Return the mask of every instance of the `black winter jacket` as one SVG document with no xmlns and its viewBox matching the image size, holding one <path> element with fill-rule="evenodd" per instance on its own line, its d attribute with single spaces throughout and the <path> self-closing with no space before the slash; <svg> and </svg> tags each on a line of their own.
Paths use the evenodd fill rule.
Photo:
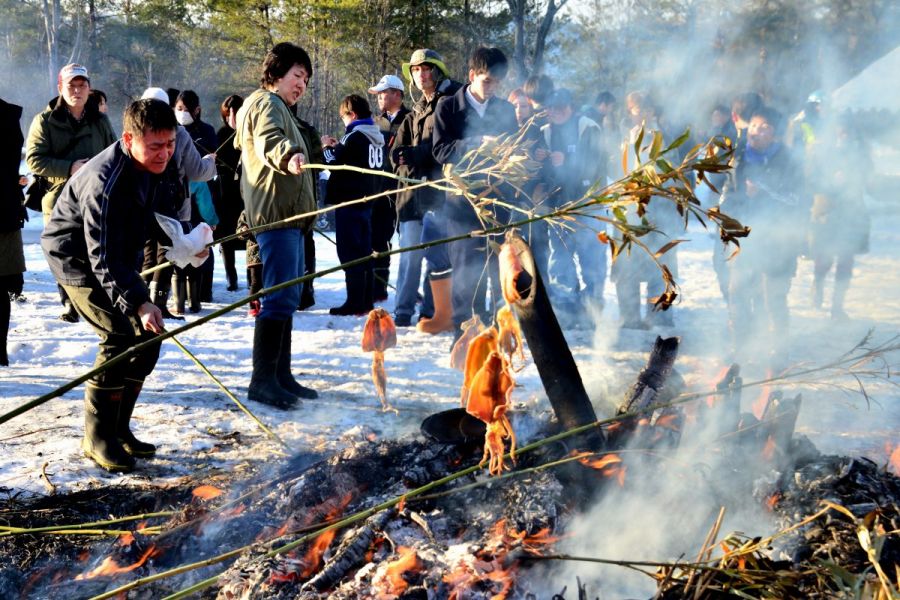
<svg viewBox="0 0 900 600">
<path fill-rule="evenodd" d="M 431 181 L 442 178 L 440 166 L 434 158 L 433 151 L 434 114 L 439 100 L 445 96 L 454 94 L 462 87 L 460 83 L 447 79 L 440 84 L 431 100 L 427 100 L 423 95 L 416 103 L 400 125 L 390 150 L 390 161 L 395 173 L 402 176 L 418 179 L 424 177 Z M 400 222 L 422 219 L 426 211 L 438 209 L 444 202 L 445 192 L 428 187 L 424 187 L 413 190 L 406 190 L 397 194 L 397 207 Z M 405 159 L 406 165 L 399 165 L 401 152 Z"/>
<path fill-rule="evenodd" d="M 41 245 L 52 272 L 59 284 L 86 287 L 98 281 L 113 303 L 125 314 L 134 314 L 137 308 L 149 299 L 148 290 L 139 272 L 145 242 L 153 230 L 155 206 L 171 204 L 171 199 L 164 197 L 171 192 L 165 176 L 157 176 L 138 170 L 124 147 L 121 141 L 102 151 L 70 178 L 59 197 L 41 238 Z"/>
<path fill-rule="evenodd" d="M 458 163 L 467 152 L 480 146 L 483 136 L 495 136 L 513 134 L 519 129 L 513 105 L 507 101 L 497 97 L 491 97 L 488 101 L 484 117 L 480 117 L 467 100 L 465 93 L 469 86 L 465 85 L 453 95 L 442 98 L 436 108 L 433 150 L 434 158 L 439 164 Z M 447 198 L 448 217 L 470 220 L 474 217 L 474 211 L 464 197 L 450 194 Z"/>
<path fill-rule="evenodd" d="M 20 106 L 9 104 L 0 99 L 0 233 L 22 229 L 24 213 L 22 189 L 19 185 L 19 168 L 24 139 L 20 125 L 22 110 Z"/>
<path fill-rule="evenodd" d="M 384 155 L 384 139 L 378 127 L 369 120 L 369 123 L 361 123 L 354 126 L 352 130 L 345 135 L 336 146 L 324 148 L 325 163 L 332 165 L 347 165 L 378 170 L 383 169 Z M 336 170 L 330 173 L 325 200 L 330 206 L 382 192 L 382 177 L 350 171 Z M 371 203 L 353 205 L 359 209 L 371 208 Z"/>
</svg>

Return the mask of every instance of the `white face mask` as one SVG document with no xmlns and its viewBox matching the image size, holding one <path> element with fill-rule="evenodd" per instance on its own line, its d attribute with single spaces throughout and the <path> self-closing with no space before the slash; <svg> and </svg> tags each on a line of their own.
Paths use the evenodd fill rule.
<svg viewBox="0 0 900 600">
<path fill-rule="evenodd" d="M 175 110 L 176 119 L 180 124 L 184 126 L 188 126 L 192 124 L 194 120 L 191 114 L 187 111 L 183 111 Z"/>
</svg>

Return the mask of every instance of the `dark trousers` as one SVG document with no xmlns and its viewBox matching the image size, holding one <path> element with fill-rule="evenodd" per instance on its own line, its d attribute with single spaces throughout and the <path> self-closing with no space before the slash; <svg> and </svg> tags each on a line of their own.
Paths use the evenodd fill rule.
<svg viewBox="0 0 900 600">
<path fill-rule="evenodd" d="M 384 197 L 373 201 L 371 224 L 371 234 L 372 250 L 380 252 L 392 249 L 390 243 L 396 229 L 396 211 L 393 203 L 390 198 Z M 373 260 L 372 268 L 375 275 L 375 283 L 376 297 L 380 295 L 386 295 L 390 269 L 390 255 Z"/>
<path fill-rule="evenodd" d="M 98 366 L 120 354 L 137 344 L 154 338 L 155 334 L 144 330 L 138 317 L 133 315 L 126 315 L 113 304 L 98 282 L 94 282 L 90 287 L 63 286 L 76 310 L 101 338 L 93 367 Z M 126 378 L 142 382 L 154 369 L 160 353 L 160 344 L 157 343 L 137 354 L 92 377 L 90 381 L 95 386 L 107 388 L 123 387 Z"/>
<path fill-rule="evenodd" d="M 164 249 L 155 239 L 147 242 L 144 248 L 144 258 L 142 266 L 142 271 L 153 267 L 166 261 Z M 150 275 L 144 277 L 145 282 L 149 284 L 151 281 L 157 283 L 157 289 L 163 291 L 169 291 L 171 286 L 171 280 L 174 269 L 173 265 L 172 265 L 156 271 Z"/>
<path fill-rule="evenodd" d="M 497 256 L 490 247 L 486 236 L 459 240 L 448 244 L 448 248 L 452 270 L 451 278 L 452 282 L 452 303 L 453 321 L 457 328 L 474 314 L 478 314 L 484 323 L 490 323 L 495 309 L 499 304 L 501 297 L 499 282 L 499 265 Z M 478 229 L 480 225 L 450 219 L 447 223 L 447 236 L 454 237 Z M 490 303 L 488 303 L 488 284 L 490 280 Z"/>
<path fill-rule="evenodd" d="M 371 208 L 346 207 L 335 209 L 335 222 L 337 253 L 340 262 L 344 263 L 370 255 L 372 251 L 372 231 L 371 226 L 372 212 Z M 369 261 L 359 265 L 345 269 L 348 276 L 371 272 L 373 262 Z"/>
</svg>

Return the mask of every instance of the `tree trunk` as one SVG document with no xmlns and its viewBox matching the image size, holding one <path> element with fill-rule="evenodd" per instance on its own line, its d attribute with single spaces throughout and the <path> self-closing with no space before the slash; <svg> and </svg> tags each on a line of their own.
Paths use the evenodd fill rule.
<svg viewBox="0 0 900 600">
<path fill-rule="evenodd" d="M 546 44 L 546 39 L 553 24 L 555 18 L 560 9 L 566 4 L 568 0 L 559 0 L 558 4 L 555 0 L 548 0 L 547 6 L 535 39 L 535 45 L 532 57 L 532 69 L 534 73 L 540 73 L 543 67 L 544 55 Z"/>
<path fill-rule="evenodd" d="M 48 68 L 48 79 L 51 97 L 57 94 L 57 76 L 59 68 L 58 45 L 58 35 L 61 12 L 60 0 L 42 0 L 42 10 L 47 44 Z"/>
<path fill-rule="evenodd" d="M 517 85 L 523 83 L 528 76 L 528 71 L 525 58 L 525 22 L 526 0 L 507 0 L 512 16 L 514 25 L 514 47 L 513 52 L 514 80 Z"/>
</svg>

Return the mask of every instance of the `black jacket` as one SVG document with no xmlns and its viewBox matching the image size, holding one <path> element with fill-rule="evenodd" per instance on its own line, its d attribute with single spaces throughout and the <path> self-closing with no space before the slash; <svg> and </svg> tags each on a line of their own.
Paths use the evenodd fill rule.
<svg viewBox="0 0 900 600">
<path fill-rule="evenodd" d="M 153 213 L 156 206 L 170 204 L 172 199 L 165 197 L 170 191 L 165 175 L 156 176 L 137 169 L 131 157 L 126 152 L 122 141 L 105 149 L 80 169 L 66 184 L 43 231 L 41 245 L 54 276 L 60 284 L 86 287 L 96 280 L 103 287 L 113 304 L 126 314 L 133 314 L 139 306 L 149 299 L 148 290 L 139 272 L 145 242 L 152 233 L 155 220 Z"/>
<path fill-rule="evenodd" d="M 370 122 L 356 125 L 336 146 L 324 148 L 325 163 L 332 165 L 348 165 L 370 169 L 382 169 L 384 158 L 384 140 L 378 127 Z M 379 193 L 383 188 L 380 176 L 342 170 L 331 171 L 327 186 L 325 203 L 333 205 Z M 370 209 L 372 203 L 361 203 L 349 208 Z"/>
<path fill-rule="evenodd" d="M 441 83 L 430 101 L 423 96 L 419 99 L 400 125 L 390 149 L 390 161 L 395 173 L 402 176 L 418 179 L 436 180 L 441 178 L 441 167 L 434 158 L 433 149 L 434 114 L 439 100 L 445 96 L 455 94 L 463 85 L 448 79 Z M 412 190 L 406 190 L 398 194 L 397 199 L 398 216 L 401 222 L 421 219 L 427 211 L 439 208 L 444 202 L 444 192 L 427 187 Z M 401 152 L 405 158 L 406 165 L 399 165 Z"/>
<path fill-rule="evenodd" d="M 484 117 L 480 117 L 467 100 L 465 94 L 469 86 L 465 85 L 453 95 L 442 98 L 436 108 L 433 148 L 434 158 L 439 164 L 458 163 L 467 152 L 478 147 L 482 142 L 482 136 L 496 136 L 515 133 L 518 129 L 514 106 L 507 101 L 497 97 L 492 97 L 488 100 Z M 448 195 L 446 203 L 448 217 L 471 220 L 474 216 L 474 211 L 464 197 L 456 195 Z"/>
<path fill-rule="evenodd" d="M 0 99 L 0 234 L 16 230 L 22 227 L 24 214 L 22 189 L 19 185 L 19 170 L 24 140 L 20 125 L 22 110 L 20 106 L 9 104 Z"/>
</svg>

